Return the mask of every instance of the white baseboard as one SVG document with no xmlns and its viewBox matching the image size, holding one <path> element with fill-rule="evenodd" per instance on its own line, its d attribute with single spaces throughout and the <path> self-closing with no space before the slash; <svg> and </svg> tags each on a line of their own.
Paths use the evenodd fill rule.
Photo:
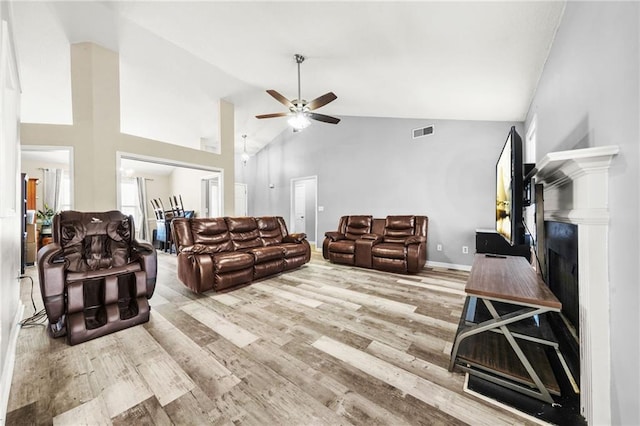
<svg viewBox="0 0 640 426">
<path fill-rule="evenodd" d="M 7 347 L 7 351 L 1 377 L 0 378 L 0 425 L 4 425 L 6 420 L 7 408 L 9 397 L 15 362 L 15 357 L 17 345 L 17 341 L 20 329 L 19 321 L 21 321 L 24 311 L 24 306 L 22 302 L 19 302 L 17 311 L 12 324 L 11 333 L 9 337 L 9 343 Z"/>
<path fill-rule="evenodd" d="M 427 261 L 426 264 L 427 267 L 434 267 L 441 268 L 458 270 L 465 271 L 470 271 L 471 269 L 471 265 L 454 264 L 441 262 Z"/>
</svg>

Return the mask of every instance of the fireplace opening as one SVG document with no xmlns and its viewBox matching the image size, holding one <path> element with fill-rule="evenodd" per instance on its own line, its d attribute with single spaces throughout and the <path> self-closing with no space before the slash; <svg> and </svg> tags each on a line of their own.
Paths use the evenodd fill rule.
<svg viewBox="0 0 640 426">
<path fill-rule="evenodd" d="M 550 322 L 568 366 L 574 378 L 579 381 L 580 374 L 579 309 L 578 253 L 578 227 L 574 224 L 550 221 L 545 221 L 545 242 L 547 250 L 547 261 L 546 280 L 549 287 L 562 304 L 562 310 L 560 314 L 550 314 Z"/>
</svg>

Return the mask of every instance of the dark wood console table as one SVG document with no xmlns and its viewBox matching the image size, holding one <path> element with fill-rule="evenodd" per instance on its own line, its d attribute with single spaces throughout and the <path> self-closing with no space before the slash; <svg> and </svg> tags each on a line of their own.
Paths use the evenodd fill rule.
<svg viewBox="0 0 640 426">
<path fill-rule="evenodd" d="M 476 254 L 465 289 L 467 297 L 452 350 L 449 370 L 456 368 L 497 384 L 553 404 L 551 394 L 560 395 L 560 388 L 551 367 L 545 346 L 554 349 L 559 358 L 563 362 L 556 340 L 544 317 L 544 313 L 552 311 L 559 312 L 563 306 L 523 257 Z"/>
</svg>

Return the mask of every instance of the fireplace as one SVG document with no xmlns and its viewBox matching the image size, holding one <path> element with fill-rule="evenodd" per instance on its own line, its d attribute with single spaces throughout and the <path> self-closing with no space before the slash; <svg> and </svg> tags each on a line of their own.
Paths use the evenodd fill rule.
<svg viewBox="0 0 640 426">
<path fill-rule="evenodd" d="M 611 161 L 618 151 L 617 145 L 548 153 L 537 165 L 534 178 L 537 184 L 543 184 L 544 230 L 559 231 L 555 234 L 572 233 L 578 238 L 559 238 L 570 242 L 568 246 L 576 245 L 575 253 L 551 238 L 546 248 L 547 238 L 539 239 L 538 254 L 543 265 L 547 264 L 548 278 L 554 280 L 556 295 L 562 302 L 567 312 L 564 316 L 576 330 L 575 336 L 569 339 L 578 342 L 579 359 L 578 364 L 580 387 L 580 409 L 589 424 L 611 424 L 611 395 L 610 336 L 608 262 L 608 230 L 609 222 L 608 199 L 608 174 Z M 577 293 L 578 306 L 576 311 L 574 293 Z M 565 349 L 564 356 L 570 357 Z"/>
<path fill-rule="evenodd" d="M 547 271 L 545 273 L 546 283 L 562 304 L 562 310 L 560 314 L 550 315 L 550 323 L 559 341 L 560 347 L 572 375 L 579 383 L 580 371 L 579 332 L 580 328 L 579 313 L 578 244 L 578 225 L 553 221 L 544 221 Z"/>
</svg>

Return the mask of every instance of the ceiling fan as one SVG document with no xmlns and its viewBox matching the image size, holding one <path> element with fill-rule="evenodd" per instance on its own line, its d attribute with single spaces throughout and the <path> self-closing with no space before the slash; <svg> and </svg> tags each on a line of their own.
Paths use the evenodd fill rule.
<svg viewBox="0 0 640 426">
<path fill-rule="evenodd" d="M 304 55 L 295 54 L 294 58 L 297 64 L 298 70 L 298 98 L 291 101 L 286 98 L 274 89 L 266 90 L 271 96 L 284 105 L 289 108 L 289 112 L 273 113 L 269 114 L 257 115 L 256 118 L 260 119 L 280 117 L 286 116 L 290 117 L 288 121 L 295 131 L 301 131 L 309 125 L 311 119 L 332 124 L 338 124 L 341 119 L 311 111 L 318 109 L 338 98 L 333 92 L 329 92 L 309 102 L 301 98 L 300 89 L 300 65 L 305 59 Z"/>
</svg>

